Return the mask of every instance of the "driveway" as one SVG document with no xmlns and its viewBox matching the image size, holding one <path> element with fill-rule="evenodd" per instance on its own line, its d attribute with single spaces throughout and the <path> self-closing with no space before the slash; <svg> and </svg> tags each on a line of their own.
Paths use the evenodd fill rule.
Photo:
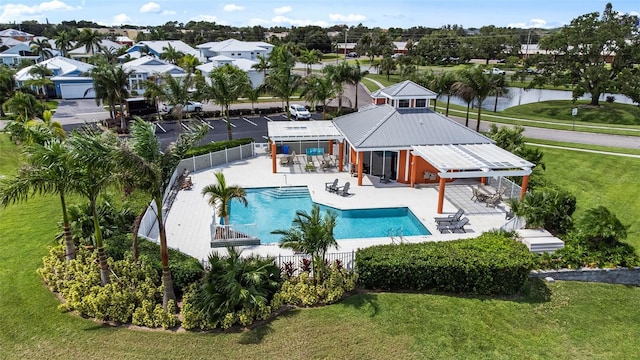
<svg viewBox="0 0 640 360">
<path fill-rule="evenodd" d="M 60 100 L 57 109 L 54 114 L 52 120 L 57 121 L 64 125 L 91 123 L 105 119 L 109 117 L 109 113 L 101 106 L 97 106 L 94 99 L 79 99 L 75 100 Z"/>
</svg>

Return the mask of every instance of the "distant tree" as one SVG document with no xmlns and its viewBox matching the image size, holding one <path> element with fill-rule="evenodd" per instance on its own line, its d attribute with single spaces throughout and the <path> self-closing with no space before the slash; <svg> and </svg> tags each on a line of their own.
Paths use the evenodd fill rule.
<svg viewBox="0 0 640 360">
<path fill-rule="evenodd" d="M 311 68 L 313 64 L 315 64 L 319 63 L 321 58 L 321 54 L 318 54 L 318 52 L 314 50 L 310 50 L 304 49 L 301 52 L 300 57 L 299 55 L 298 60 L 306 65 L 306 74 L 309 75 L 311 74 Z"/>
<path fill-rule="evenodd" d="M 448 71 L 434 76 L 434 77 L 430 84 L 429 88 L 433 91 L 439 96 L 446 95 L 447 97 L 447 102 L 445 116 L 448 116 L 450 104 L 450 99 L 453 94 L 454 96 L 455 90 L 454 85 L 457 80 L 454 72 Z M 434 104 L 434 110 L 437 108 Z M 467 114 L 467 120 L 468 118 L 468 112 Z"/>
<path fill-rule="evenodd" d="M 390 75 L 392 72 L 396 70 L 397 66 L 397 64 L 393 58 L 389 55 L 384 57 L 383 58 L 380 63 L 380 70 L 386 75 L 387 81 L 389 81 Z"/>
<path fill-rule="evenodd" d="M 323 119 L 326 119 L 326 109 L 328 101 L 336 96 L 336 89 L 330 77 L 326 76 L 311 76 L 306 79 L 302 89 L 301 96 L 313 106 L 318 103 L 322 104 L 322 115 Z"/>
<path fill-rule="evenodd" d="M 288 109 L 290 104 L 290 99 L 302 84 L 301 76 L 293 72 L 293 68 L 296 60 L 292 53 L 285 46 L 281 46 L 273 49 L 269 57 L 269 65 L 270 71 L 266 76 L 262 88 L 279 98 L 286 104 L 286 109 Z M 286 110 L 287 119 L 290 120 L 291 113 Z"/>
<path fill-rule="evenodd" d="M 102 37 L 100 33 L 92 30 L 88 28 L 84 28 L 79 34 L 77 40 L 77 45 L 85 48 L 85 53 L 90 54 L 94 54 L 98 52 Z"/>
<path fill-rule="evenodd" d="M 182 132 L 182 120 L 184 115 L 183 106 L 192 98 L 189 90 L 193 88 L 195 84 L 195 75 L 188 73 L 182 77 L 175 77 L 168 73 L 164 73 L 157 79 L 148 79 L 143 84 L 145 91 L 145 97 L 158 100 L 163 101 L 172 106 L 172 113 L 178 118 L 178 127 Z"/>
<path fill-rule="evenodd" d="M 356 60 L 354 65 L 350 65 L 350 69 L 351 69 L 347 78 L 347 82 L 355 86 L 354 104 L 353 108 L 358 110 L 358 90 L 360 86 L 360 83 L 364 77 L 368 75 L 370 71 L 362 71 L 358 60 Z"/>
<path fill-rule="evenodd" d="M 505 75 L 497 74 L 492 74 L 490 79 L 491 83 L 491 91 L 495 97 L 494 108 L 494 112 L 497 112 L 497 108 L 498 98 L 508 92 L 508 84 Z"/>
<path fill-rule="evenodd" d="M 170 44 L 167 45 L 169 46 L 162 48 L 163 52 L 160 54 L 160 58 L 164 60 L 166 60 L 172 64 L 177 64 L 180 60 L 185 54 L 183 52 L 179 51 L 176 49 Z"/>
<path fill-rule="evenodd" d="M 342 113 L 344 89 L 345 84 L 349 82 L 353 72 L 351 66 L 346 62 L 341 62 L 336 65 L 330 64 L 326 65 L 323 69 L 324 74 L 332 81 L 338 100 L 338 113 Z"/>
<path fill-rule="evenodd" d="M 6 66 L 0 66 L 0 116 L 5 117 L 6 115 L 4 112 L 4 104 L 13 94 L 17 88 L 17 83 L 14 78 L 15 74 L 15 71 Z"/>
<path fill-rule="evenodd" d="M 199 59 L 193 55 L 191 54 L 187 54 L 183 56 L 178 60 L 178 66 L 190 73 L 196 73 L 196 67 L 201 64 L 200 63 Z"/>
<path fill-rule="evenodd" d="M 47 39 L 34 39 L 30 44 L 31 52 L 35 55 L 39 56 L 39 60 L 45 60 L 53 57 L 53 54 L 51 46 Z"/>
<path fill-rule="evenodd" d="M 634 15 L 622 14 L 613 10 L 611 3 L 607 3 L 602 14 L 595 12 L 579 16 L 558 31 L 542 38 L 540 42 L 540 48 L 549 51 L 552 55 L 547 56 L 548 60 L 537 66 L 543 71 L 541 78 L 546 82 L 557 84 L 574 84 L 573 98 L 576 99 L 586 93 L 590 93 L 591 99 L 590 105 L 598 106 L 600 95 L 615 88 L 616 81 L 624 68 L 631 69 L 638 63 L 638 53 L 640 53 L 640 34 L 638 30 L 638 16 Z M 606 60 L 613 58 L 611 65 L 607 67 Z"/>
<path fill-rule="evenodd" d="M 48 86 L 52 86 L 54 83 L 49 77 L 53 76 L 53 71 L 42 65 L 35 65 L 27 72 L 33 77 L 23 83 L 28 86 L 33 86 L 37 88 L 37 92 L 41 102 L 44 102 L 44 98 L 48 98 L 47 89 Z"/>
<path fill-rule="evenodd" d="M 471 91 L 478 105 L 476 131 L 479 132 L 481 118 L 482 102 L 488 97 L 492 89 L 491 74 L 485 74 L 481 67 L 477 66 L 474 67 L 465 69 L 459 72 L 459 82 L 463 83 L 466 92 Z"/>
<path fill-rule="evenodd" d="M 71 49 L 73 38 L 72 34 L 64 30 L 58 33 L 54 38 L 56 46 L 60 52 L 62 56 L 67 57 L 68 55 L 68 51 Z"/>
</svg>

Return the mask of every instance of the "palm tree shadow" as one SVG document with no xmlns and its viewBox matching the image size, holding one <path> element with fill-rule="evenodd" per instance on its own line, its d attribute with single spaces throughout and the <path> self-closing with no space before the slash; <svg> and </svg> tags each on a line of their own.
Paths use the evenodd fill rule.
<svg viewBox="0 0 640 360">
<path fill-rule="evenodd" d="M 368 311 L 370 317 L 376 316 L 379 310 L 378 295 L 374 293 L 358 293 L 346 299 L 341 302 L 343 305 L 350 306 L 358 310 Z"/>
<path fill-rule="evenodd" d="M 239 339 L 238 343 L 244 345 L 256 344 L 260 344 L 266 335 L 267 336 L 275 331 L 272 326 L 272 321 L 276 319 L 287 318 L 295 316 L 301 311 L 297 309 L 292 309 L 294 310 L 289 310 L 279 314 L 279 315 L 268 320 L 257 323 L 251 326 L 249 331 L 244 332 Z"/>
</svg>

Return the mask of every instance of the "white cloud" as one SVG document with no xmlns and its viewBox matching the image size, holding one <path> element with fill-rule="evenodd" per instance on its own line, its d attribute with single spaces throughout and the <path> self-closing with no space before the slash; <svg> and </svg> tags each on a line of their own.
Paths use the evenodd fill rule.
<svg viewBox="0 0 640 360">
<path fill-rule="evenodd" d="M 291 6 L 285 6 L 277 8 L 276 8 L 273 10 L 275 14 L 279 15 L 283 15 L 284 14 L 292 11 L 293 10 Z"/>
<path fill-rule="evenodd" d="M 160 5 L 154 2 L 148 2 L 141 7 L 140 10 L 141 13 L 156 13 L 160 12 L 161 8 Z"/>
<path fill-rule="evenodd" d="M 269 20 L 258 18 L 253 18 L 248 21 L 248 26 L 262 26 L 269 25 Z"/>
<path fill-rule="evenodd" d="M 630 10 L 629 15 L 634 16 L 639 16 L 640 18 L 640 13 L 636 11 L 631 11 Z"/>
<path fill-rule="evenodd" d="M 132 24 L 132 21 L 130 17 L 123 13 L 122 13 L 113 17 L 112 25 L 131 24 Z"/>
<path fill-rule="evenodd" d="M 69 11 L 80 10 L 82 7 L 74 7 L 58 0 L 54 0 L 50 1 L 46 1 L 35 5 L 30 6 L 23 4 L 7 4 L 0 7 L 2 11 L 0 14 L 0 23 L 6 23 L 28 19 L 34 19 L 43 18 L 47 12 L 58 11 Z"/>
<path fill-rule="evenodd" d="M 507 27 L 518 28 L 547 28 L 551 27 L 547 22 L 546 20 L 542 19 L 537 19 L 533 18 L 535 19 L 531 19 L 527 22 L 511 23 L 507 25 Z"/>
<path fill-rule="evenodd" d="M 366 16 L 359 14 L 350 14 L 346 15 L 340 14 L 329 14 L 329 17 L 332 21 L 337 22 L 348 23 L 361 22 L 367 20 Z"/>
<path fill-rule="evenodd" d="M 216 24 L 225 25 L 229 25 L 226 21 L 218 19 L 216 16 L 210 15 L 198 15 L 197 17 L 193 17 L 189 20 L 192 21 L 198 21 L 215 22 Z"/>
<path fill-rule="evenodd" d="M 241 11 L 245 9 L 245 7 L 234 4 L 226 4 L 225 6 L 224 4 L 223 10 L 226 12 L 230 12 Z"/>
<path fill-rule="evenodd" d="M 175 15 L 176 13 L 176 11 L 169 10 L 165 10 L 163 11 L 162 11 L 161 15 Z"/>
<path fill-rule="evenodd" d="M 330 24 L 324 21 L 315 21 L 308 19 L 293 19 L 283 16 L 277 16 L 271 19 L 271 23 L 278 25 L 289 24 L 295 26 L 304 26 L 313 25 L 322 27 L 326 27 Z"/>
</svg>

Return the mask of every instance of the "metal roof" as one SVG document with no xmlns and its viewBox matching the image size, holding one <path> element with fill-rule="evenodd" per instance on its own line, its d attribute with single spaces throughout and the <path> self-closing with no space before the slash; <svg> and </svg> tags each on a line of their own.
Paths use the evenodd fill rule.
<svg viewBox="0 0 640 360">
<path fill-rule="evenodd" d="M 386 104 L 384 105 L 373 105 L 363 108 L 358 112 L 342 116 L 334 119 L 334 123 L 348 141 L 357 151 L 385 149 L 407 149 L 415 145 L 475 144 L 491 144 L 492 140 L 432 110 L 424 108 L 404 108 L 398 109 Z"/>
<path fill-rule="evenodd" d="M 280 121 L 276 122 L 268 122 L 267 125 L 269 138 L 273 141 L 289 141 L 312 140 L 342 140 L 343 138 L 342 134 L 338 130 L 331 121 Z"/>
<path fill-rule="evenodd" d="M 379 90 L 373 93 L 372 97 L 402 98 L 428 98 L 430 99 L 438 97 L 436 93 L 428 89 L 409 80 L 404 81 Z"/>
<path fill-rule="evenodd" d="M 535 165 L 493 144 L 464 144 L 462 145 L 443 145 L 421 146 L 413 146 L 412 149 L 415 154 L 421 157 L 435 167 L 440 172 L 439 175 L 444 178 L 457 178 L 504 175 L 524 176 L 531 173 L 531 168 Z"/>
</svg>

